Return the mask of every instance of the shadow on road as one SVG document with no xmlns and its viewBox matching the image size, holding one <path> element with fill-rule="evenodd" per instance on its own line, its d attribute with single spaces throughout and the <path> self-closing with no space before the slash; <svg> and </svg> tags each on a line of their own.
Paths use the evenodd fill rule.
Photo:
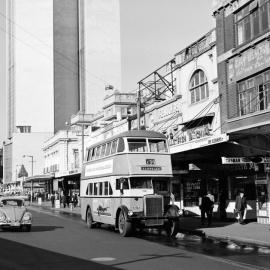
<svg viewBox="0 0 270 270">
<path fill-rule="evenodd" d="M 36 269 L 43 270 L 68 270 L 66 269 L 87 270 L 92 269 L 96 270 L 115 269 L 119 269 L 117 268 L 100 264 L 66 255 L 38 248 L 23 244 L 13 241 L 2 239 L 0 238 L 1 253 L 0 254 L 0 268 L 7 270 L 38 270 Z"/>
<path fill-rule="evenodd" d="M 53 231 L 57 229 L 62 229 L 65 227 L 59 226 L 32 226 L 31 232 L 38 232 Z M 15 232 L 21 232 L 21 229 L 19 228 L 7 228 L 3 229 L 2 227 L 2 232 L 10 231 Z"/>
</svg>

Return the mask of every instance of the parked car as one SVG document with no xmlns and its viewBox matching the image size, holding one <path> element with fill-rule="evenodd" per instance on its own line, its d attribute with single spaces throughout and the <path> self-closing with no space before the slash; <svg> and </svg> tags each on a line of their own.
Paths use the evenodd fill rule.
<svg viewBox="0 0 270 270">
<path fill-rule="evenodd" d="M 8 197 L 0 197 L 0 228 L 3 230 L 9 228 L 18 228 L 22 230 L 23 231 L 27 231 L 28 233 L 31 229 L 32 221 L 32 214 L 28 211 L 26 207 L 25 208 L 24 199 L 21 197 L 12 196 Z"/>
</svg>

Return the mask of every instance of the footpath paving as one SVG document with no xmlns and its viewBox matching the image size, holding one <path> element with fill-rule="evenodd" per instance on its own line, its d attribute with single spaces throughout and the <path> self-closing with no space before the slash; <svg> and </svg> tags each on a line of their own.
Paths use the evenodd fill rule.
<svg viewBox="0 0 270 270">
<path fill-rule="evenodd" d="M 182 217 L 180 223 L 180 230 L 182 235 L 196 235 L 204 238 L 209 239 L 220 241 L 230 242 L 242 245 L 248 245 L 260 247 L 266 247 L 270 248 L 270 225 L 264 224 L 259 224 L 255 221 L 242 225 L 235 222 L 230 221 L 226 222 L 222 222 L 214 219 L 211 227 L 205 227 L 201 226 L 200 219 L 199 217 Z M 63 212 L 71 214 L 80 216 L 80 206 L 72 209 L 67 207 L 65 208 L 52 208 L 50 202 L 42 202 L 42 204 L 32 203 L 30 207 L 41 208 L 52 211 L 57 212 Z"/>
</svg>

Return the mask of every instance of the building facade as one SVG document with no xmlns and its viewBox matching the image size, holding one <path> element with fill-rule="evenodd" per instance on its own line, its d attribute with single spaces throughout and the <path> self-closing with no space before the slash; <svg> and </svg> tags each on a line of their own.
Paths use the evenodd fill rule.
<svg viewBox="0 0 270 270">
<path fill-rule="evenodd" d="M 250 1 L 246 0 L 239 0 L 237 1 L 215 1 L 214 6 L 214 15 L 216 19 L 217 35 L 217 55 L 218 73 L 220 94 L 222 95 L 221 110 L 221 114 L 222 130 L 229 135 L 231 141 L 234 145 L 234 149 L 223 158 L 224 166 L 238 166 L 238 173 L 232 175 L 231 185 L 241 188 L 245 191 L 248 200 L 257 201 L 256 207 L 256 214 L 258 222 L 265 223 L 270 223 L 270 208 L 269 199 L 270 191 L 269 168 L 269 150 L 270 142 L 269 138 L 270 124 L 269 120 L 270 66 L 270 45 L 269 41 L 270 27 L 270 2 L 267 0 Z M 235 198 L 236 190 L 231 196 Z M 237 159 L 231 159 L 237 156 Z"/>
<path fill-rule="evenodd" d="M 42 181 L 46 187 L 45 191 L 49 193 L 56 192 L 63 194 L 69 195 L 73 192 L 79 193 L 80 176 L 84 157 L 87 147 L 96 142 L 112 136 L 118 133 L 128 130 L 129 125 L 127 119 L 129 113 L 134 114 L 136 110 L 136 94 L 132 93 L 121 93 L 118 91 L 112 91 L 104 99 L 103 111 L 95 114 L 77 114 L 71 117 L 70 125 L 66 131 L 62 130 L 58 132 L 43 144 L 43 150 L 45 161 L 43 177 L 35 177 L 26 179 L 30 182 Z M 43 178 L 47 175 L 47 178 Z"/>
<path fill-rule="evenodd" d="M 3 44 L 5 54 L 1 63 L 3 70 L 1 84 L 1 93 L 4 98 L 4 105 L 5 109 L 3 123 L 6 123 L 5 131 L 4 156 L 4 179 L 6 183 L 16 182 L 16 166 L 22 163 L 21 152 L 25 155 L 33 156 L 36 161 L 34 168 L 34 174 L 38 175 L 43 174 L 39 164 L 45 161 L 42 152 L 42 143 L 59 130 L 66 129 L 66 124 L 72 115 L 80 111 L 84 114 L 88 111 L 95 110 L 95 106 L 101 102 L 104 95 L 104 86 L 109 83 L 120 87 L 121 70 L 120 45 L 120 20 L 118 0 L 110 1 L 83 1 L 43 0 L 39 1 L 27 0 L 17 0 L 7 1 L 1 0 L 1 12 L 6 16 L 0 21 L 7 34 L 1 42 L 1 48 Z M 37 150 L 30 153 L 28 145 L 30 136 Z M 26 170 L 31 173 L 31 164 L 26 163 Z M 39 156 L 42 160 L 37 161 Z"/>
<path fill-rule="evenodd" d="M 3 147 L 4 158 L 3 162 L 4 166 L 4 172 L 3 181 L 5 184 L 16 183 L 18 175 L 18 166 L 24 164 L 29 175 L 42 172 L 42 165 L 43 160 L 41 148 L 42 142 L 53 134 L 53 43 L 53 1 L 42 0 L 37 2 L 32 0 L 24 1 L 11 0 L 13 1 L 6 1 L 1 7 L 4 20 L 3 25 L 6 31 L 5 42 L 5 57 L 0 61 L 4 71 L 4 87 L 0 89 L 3 94 L 6 111 L 3 115 L 5 119 L 6 127 L 4 127 L 6 137 Z M 35 163 L 31 162 L 22 156 L 32 156 Z M 31 32 L 27 30 L 31 28 Z"/>
</svg>

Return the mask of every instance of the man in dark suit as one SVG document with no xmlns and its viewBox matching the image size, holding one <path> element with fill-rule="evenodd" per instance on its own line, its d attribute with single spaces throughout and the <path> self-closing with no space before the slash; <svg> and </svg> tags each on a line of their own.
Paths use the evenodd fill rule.
<svg viewBox="0 0 270 270">
<path fill-rule="evenodd" d="M 241 224 L 243 224 L 244 220 L 243 219 L 245 211 L 247 207 L 247 204 L 246 199 L 244 195 L 244 192 L 242 191 L 240 191 L 236 198 L 235 209 L 235 211 L 236 215 L 240 215 L 239 216 L 238 222 Z"/>
</svg>

